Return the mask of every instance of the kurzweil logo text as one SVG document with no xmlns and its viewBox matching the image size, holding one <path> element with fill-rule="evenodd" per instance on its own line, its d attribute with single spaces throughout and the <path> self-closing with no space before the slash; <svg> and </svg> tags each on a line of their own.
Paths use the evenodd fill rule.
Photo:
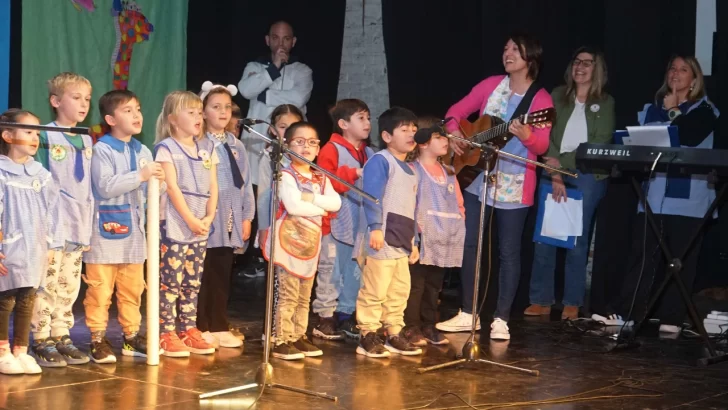
<svg viewBox="0 0 728 410">
<path fill-rule="evenodd" d="M 614 156 L 619 156 L 630 157 L 630 150 L 603 149 L 589 148 L 587 151 L 587 155 L 591 155 Z"/>
</svg>

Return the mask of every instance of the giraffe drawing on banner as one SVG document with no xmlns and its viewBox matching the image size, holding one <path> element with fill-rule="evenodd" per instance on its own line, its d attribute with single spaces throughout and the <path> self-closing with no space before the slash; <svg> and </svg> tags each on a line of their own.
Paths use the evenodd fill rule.
<svg viewBox="0 0 728 410">
<path fill-rule="evenodd" d="M 149 40 L 149 34 L 155 30 L 153 26 L 144 15 L 138 5 L 132 0 L 113 0 L 112 15 L 114 15 L 114 21 L 117 39 L 113 54 L 112 53 L 111 63 L 113 74 L 113 89 L 127 89 L 129 77 L 131 58 L 134 45 Z"/>
<path fill-rule="evenodd" d="M 116 90 L 128 88 L 131 59 L 134 45 L 149 40 L 150 33 L 154 31 L 154 26 L 150 23 L 134 0 L 113 0 L 111 12 L 116 33 L 116 41 L 110 61 L 113 76 L 112 83 L 112 88 Z M 97 124 L 91 127 L 91 137 L 95 141 L 109 131 L 101 124 Z"/>
</svg>

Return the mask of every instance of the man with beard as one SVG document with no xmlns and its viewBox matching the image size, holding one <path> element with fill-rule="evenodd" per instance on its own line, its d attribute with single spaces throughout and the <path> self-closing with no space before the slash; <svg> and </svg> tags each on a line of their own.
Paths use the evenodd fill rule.
<svg viewBox="0 0 728 410">
<path fill-rule="evenodd" d="M 265 38 L 266 43 L 270 49 L 270 54 L 247 64 L 242 77 L 238 85 L 241 94 L 250 101 L 247 117 L 268 120 L 271 113 L 277 106 L 284 104 L 293 104 L 306 114 L 306 104 L 310 97 L 313 85 L 312 70 L 306 65 L 297 61 L 290 53 L 296 42 L 292 26 L 284 21 L 279 21 L 272 24 Z M 244 131 L 241 138 L 248 152 L 251 173 L 252 183 L 258 185 L 259 164 L 264 153 L 266 144 L 261 138 Z M 267 136 L 268 125 L 261 124 L 254 128 L 259 132 Z"/>
</svg>

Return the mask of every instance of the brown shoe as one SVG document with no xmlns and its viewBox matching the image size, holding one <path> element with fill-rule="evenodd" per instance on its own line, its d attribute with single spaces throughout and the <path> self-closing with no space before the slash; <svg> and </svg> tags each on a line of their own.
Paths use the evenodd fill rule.
<svg viewBox="0 0 728 410">
<path fill-rule="evenodd" d="M 547 306 L 535 304 L 531 304 L 524 312 L 524 315 L 529 316 L 545 316 L 550 315 L 551 310 L 551 306 Z"/>
<path fill-rule="evenodd" d="M 577 306 L 564 306 L 561 317 L 562 320 L 574 320 L 578 318 L 579 314 L 579 307 Z"/>
</svg>

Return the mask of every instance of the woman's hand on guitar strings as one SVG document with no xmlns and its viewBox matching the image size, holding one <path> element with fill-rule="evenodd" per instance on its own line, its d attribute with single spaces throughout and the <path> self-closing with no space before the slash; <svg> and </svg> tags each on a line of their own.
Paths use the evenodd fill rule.
<svg viewBox="0 0 728 410">
<path fill-rule="evenodd" d="M 455 154 L 460 155 L 464 154 L 464 150 L 469 146 L 467 144 L 461 141 L 455 140 L 450 140 L 450 145 L 455 153 Z M 455 130 L 450 133 L 451 134 L 460 138 L 465 138 L 459 130 Z"/>
<path fill-rule="evenodd" d="M 531 134 L 531 130 L 530 126 L 526 126 L 521 123 L 520 120 L 514 120 L 509 127 L 509 132 L 514 135 L 522 141 L 525 141 L 529 139 Z"/>
</svg>

